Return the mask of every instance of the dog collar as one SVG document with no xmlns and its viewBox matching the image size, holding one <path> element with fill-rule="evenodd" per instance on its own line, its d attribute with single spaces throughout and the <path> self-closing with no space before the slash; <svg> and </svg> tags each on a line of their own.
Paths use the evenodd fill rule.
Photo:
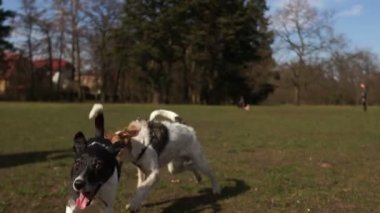
<svg viewBox="0 0 380 213">
<path fill-rule="evenodd" d="M 88 145 L 89 147 L 94 145 L 98 145 L 108 150 L 109 148 L 110 147 L 106 145 L 97 141 L 94 141 L 92 142 Z"/>
</svg>

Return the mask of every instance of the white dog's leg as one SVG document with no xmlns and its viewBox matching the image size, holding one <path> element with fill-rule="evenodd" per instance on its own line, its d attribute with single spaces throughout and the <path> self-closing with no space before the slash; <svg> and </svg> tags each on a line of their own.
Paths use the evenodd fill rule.
<svg viewBox="0 0 380 213">
<path fill-rule="evenodd" d="M 196 168 L 192 168 L 189 170 L 191 170 L 197 182 L 197 183 L 201 183 L 202 179 L 202 177 Z"/>
<path fill-rule="evenodd" d="M 157 168 L 158 169 L 154 169 L 140 185 L 137 189 L 137 190 L 131 201 L 129 205 L 126 206 L 127 209 L 131 211 L 136 211 L 140 208 L 143 201 L 152 188 L 159 180 L 159 169 Z"/>
<path fill-rule="evenodd" d="M 193 174 L 198 184 L 199 183 L 200 183 L 202 179 L 201 175 L 200 174 L 197 169 L 191 161 L 183 159 L 175 159 L 177 160 L 172 160 L 172 161 L 168 163 L 168 170 L 171 174 L 175 174 L 180 173 L 187 170 L 192 171 Z"/>
<path fill-rule="evenodd" d="M 66 211 L 64 212 L 69 213 L 73 213 L 73 209 L 71 207 L 67 206 L 66 207 Z"/>
<path fill-rule="evenodd" d="M 138 172 L 138 178 L 137 187 L 140 187 L 145 179 L 146 177 L 145 173 L 139 168 L 137 168 Z"/>
<path fill-rule="evenodd" d="M 207 176 L 210 180 L 212 184 L 212 189 L 214 194 L 220 194 L 221 191 L 220 188 L 219 184 L 214 174 L 208 164 L 206 159 L 200 154 L 200 155 L 193 156 L 193 158 L 192 160 L 195 168 Z"/>
<path fill-rule="evenodd" d="M 183 165 L 183 161 L 179 159 L 175 159 L 177 160 L 172 160 L 172 161 L 168 163 L 167 168 L 168 166 L 168 170 L 170 174 L 176 174 L 182 172 L 184 169 Z"/>
<path fill-rule="evenodd" d="M 70 198 L 66 205 L 66 211 L 64 212 L 68 213 L 72 213 L 74 212 L 76 207 L 75 206 L 75 201 L 71 199 Z"/>
</svg>

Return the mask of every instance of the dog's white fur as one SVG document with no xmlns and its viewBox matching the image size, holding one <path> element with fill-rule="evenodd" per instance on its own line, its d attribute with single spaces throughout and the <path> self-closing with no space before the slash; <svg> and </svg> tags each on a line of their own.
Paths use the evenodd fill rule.
<svg viewBox="0 0 380 213">
<path fill-rule="evenodd" d="M 75 201 L 72 199 L 69 200 L 66 206 L 66 213 L 90 213 L 94 212 L 99 213 L 112 213 L 114 204 L 116 198 L 119 181 L 118 170 L 115 166 L 113 175 L 108 179 L 106 183 L 104 183 L 96 194 L 89 206 L 82 210 L 76 208 Z M 98 114 L 103 112 L 103 108 L 102 104 L 94 104 L 89 114 L 89 119 L 95 118 Z M 75 179 L 80 178 L 79 176 Z M 72 186 L 74 189 L 76 187 Z"/>
<path fill-rule="evenodd" d="M 98 114 L 103 112 L 103 105 L 101 104 L 94 104 L 89 114 L 89 119 L 92 119 L 98 115 Z"/>
<path fill-rule="evenodd" d="M 149 117 L 149 121 L 153 121 L 156 118 L 160 116 L 165 118 L 169 119 L 169 120 L 174 122 L 177 116 L 178 117 L 180 116 L 176 113 L 172 111 L 160 109 L 158 110 L 156 110 L 152 112 L 151 113 Z"/>
<path fill-rule="evenodd" d="M 176 122 L 161 121 L 161 123 L 168 129 L 169 135 L 169 140 L 166 146 L 160 155 L 149 145 L 150 138 L 149 133 L 148 122 L 144 120 L 138 120 L 131 123 L 139 128 L 138 134 L 130 139 L 131 144 L 132 143 L 130 152 L 127 156 L 127 159 L 133 162 L 137 159 L 142 150 L 146 147 L 147 148 L 143 156 L 136 162 L 139 167 L 138 170 L 138 178 L 137 189 L 131 201 L 126 207 L 128 209 L 132 211 L 138 210 L 149 192 L 152 188 L 159 180 L 159 168 L 168 165 L 169 172 L 173 174 L 188 170 L 192 171 L 199 182 L 201 177 L 200 178 L 199 171 L 209 178 L 212 184 L 212 190 L 214 194 L 220 194 L 220 189 L 219 184 L 202 153 L 202 149 L 195 132 L 193 128 L 187 125 Z M 157 116 L 162 116 L 174 121 L 178 115 L 176 113 L 166 110 L 156 110 L 151 113 L 149 120 L 153 120 Z"/>
</svg>

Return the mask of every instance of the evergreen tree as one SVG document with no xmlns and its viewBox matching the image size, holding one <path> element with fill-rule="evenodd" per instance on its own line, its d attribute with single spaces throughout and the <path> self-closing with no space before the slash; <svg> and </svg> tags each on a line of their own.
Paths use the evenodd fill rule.
<svg viewBox="0 0 380 213">
<path fill-rule="evenodd" d="M 13 48 L 13 45 L 5 39 L 9 36 L 12 29 L 11 26 L 7 25 L 5 22 L 10 18 L 14 17 L 15 15 L 16 14 L 12 11 L 8 10 L 4 10 L 3 6 L 2 5 L 2 0 L 0 0 L 0 66 L 4 65 L 3 64 L 4 56 L 4 51 Z M 0 69 L 0 70 L 4 70 L 5 69 Z"/>
<path fill-rule="evenodd" d="M 268 9 L 264 0 L 246 1 L 238 1 L 234 0 L 224 1 L 193 1 L 192 9 L 197 22 L 193 26 L 193 40 L 198 46 L 199 54 L 204 57 L 199 57 L 198 63 L 203 69 L 203 78 L 201 96 L 202 102 L 211 103 L 217 103 L 230 102 L 235 100 L 242 95 L 255 102 L 257 92 L 265 96 L 271 91 L 261 87 L 257 89 L 253 89 L 256 85 L 252 84 L 252 80 L 247 79 L 246 73 L 240 72 L 249 64 L 253 64 L 257 65 L 265 62 L 269 65 L 273 60 L 271 56 L 272 52 L 270 46 L 273 40 L 273 35 L 268 29 L 268 20 L 265 16 L 266 9 Z M 264 76 L 271 72 L 269 66 L 264 69 L 254 70 Z M 269 79 L 261 79 L 267 81 L 259 84 L 267 84 Z"/>
<path fill-rule="evenodd" d="M 249 13 L 253 14 L 257 21 L 258 38 L 256 59 L 247 64 L 244 70 L 243 68 L 242 74 L 245 84 L 248 87 L 244 90 L 248 93 L 243 94 L 249 102 L 256 103 L 261 101 L 267 98 L 270 93 L 274 92 L 274 81 L 278 80 L 279 76 L 273 70 L 275 63 L 274 59 L 272 57 L 272 53 L 271 45 L 274 40 L 274 32 L 268 29 L 269 23 L 269 18 L 264 14 L 268 9 L 267 5 L 265 0 L 248 1 L 247 4 Z"/>
<path fill-rule="evenodd" d="M 125 33 L 117 33 L 122 36 L 119 40 L 124 42 L 129 41 L 130 46 L 128 47 L 129 55 L 134 59 L 133 61 L 141 71 L 145 77 L 141 80 L 146 86 L 146 92 L 152 95 L 146 99 L 156 102 L 165 101 L 163 94 L 167 93 L 170 85 L 170 75 L 175 58 L 176 50 L 175 44 L 179 37 L 176 36 L 175 21 L 177 17 L 175 10 L 180 1 L 170 0 L 155 1 L 153 0 L 148 1 L 130 0 L 125 4 L 125 14 L 121 31 Z"/>
<path fill-rule="evenodd" d="M 269 77 L 256 82 L 252 80 L 254 75 L 246 69 L 248 64 L 261 64 L 265 62 L 269 66 L 261 66 L 260 70 L 255 72 L 261 75 L 269 76 L 272 59 L 270 46 L 274 37 L 268 29 L 268 19 L 264 16 L 267 9 L 265 0 L 228 0 L 224 1 L 214 0 L 194 0 L 190 1 L 168 0 L 150 0 L 144 1 L 128 0 L 125 6 L 123 23 L 119 30 L 119 43 L 130 42 L 128 47 L 123 50 L 128 52 L 137 68 L 142 72 L 140 80 L 151 97 L 146 98 L 154 102 L 167 101 L 167 96 L 178 96 L 178 93 L 183 94 L 183 100 L 194 103 L 210 103 L 215 104 L 232 102 L 242 95 L 252 98 L 256 97 L 258 93 L 265 98 L 270 91 L 262 85 L 268 86 Z"/>
</svg>

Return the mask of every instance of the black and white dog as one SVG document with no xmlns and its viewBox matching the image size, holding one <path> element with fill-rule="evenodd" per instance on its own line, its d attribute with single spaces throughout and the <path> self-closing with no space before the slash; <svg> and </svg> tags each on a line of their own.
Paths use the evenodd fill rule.
<svg viewBox="0 0 380 213">
<path fill-rule="evenodd" d="M 78 132 L 74 137 L 74 144 L 73 148 L 75 153 L 75 161 L 72 167 L 71 174 L 71 195 L 66 206 L 66 213 L 77 212 L 100 212 L 104 213 L 113 212 L 113 205 L 116 197 L 120 173 L 120 163 L 117 161 L 116 156 L 123 147 L 124 141 L 113 143 L 104 137 L 104 127 L 103 106 L 100 104 L 95 104 L 90 112 L 89 117 L 91 119 L 95 117 L 95 137 L 91 138 L 87 140 L 82 132 Z"/>
<path fill-rule="evenodd" d="M 212 184 L 212 190 L 214 194 L 220 194 L 220 187 L 202 152 L 201 146 L 197 139 L 196 134 L 193 128 L 187 125 L 183 124 L 180 116 L 172 111 L 164 110 L 155 110 L 150 115 L 149 121 L 143 120 L 136 120 L 131 122 L 128 127 L 115 133 L 117 135 L 124 140 L 127 152 L 126 158 L 138 167 L 138 178 L 137 189 L 131 201 L 126 207 L 131 211 L 136 211 L 141 207 L 142 203 L 152 188 L 159 181 L 159 168 L 168 165 L 169 172 L 173 174 L 187 170 L 192 171 L 198 181 L 201 181 L 200 172 L 208 177 Z M 160 116 L 171 121 L 159 121 L 155 119 Z"/>
</svg>

